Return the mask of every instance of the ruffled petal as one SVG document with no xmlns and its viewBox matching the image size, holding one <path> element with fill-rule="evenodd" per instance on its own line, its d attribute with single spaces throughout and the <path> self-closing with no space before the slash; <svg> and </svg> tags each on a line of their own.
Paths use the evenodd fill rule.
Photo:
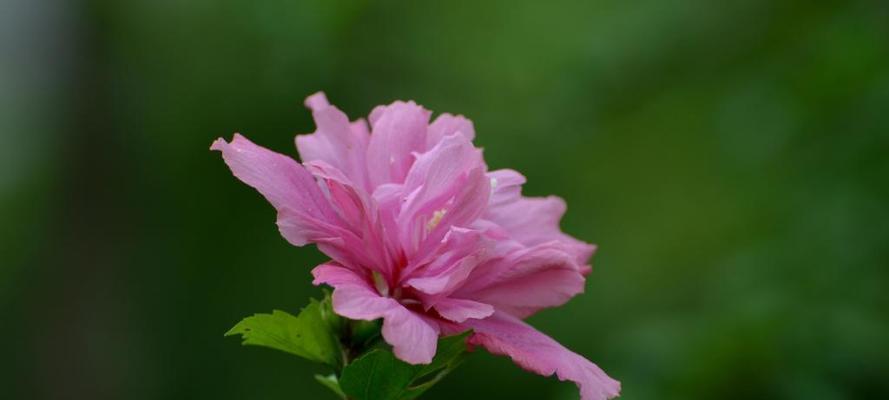
<svg viewBox="0 0 889 400">
<path fill-rule="evenodd" d="M 445 137 L 449 136 L 455 133 L 460 133 L 470 141 L 474 140 L 475 134 L 474 127 L 471 121 L 460 115 L 455 116 L 447 113 L 443 113 L 428 126 L 427 143 L 427 148 L 432 148 L 437 144 Z"/>
<path fill-rule="evenodd" d="M 484 261 L 489 249 L 494 243 L 485 237 L 483 231 L 452 226 L 437 245 L 422 255 L 412 258 L 409 263 L 402 271 L 402 277 L 406 280 L 418 277 L 427 277 L 440 275 L 457 267 L 458 262 L 469 257 L 475 257 L 477 263 Z"/>
<path fill-rule="evenodd" d="M 461 323 L 469 319 L 480 319 L 488 317 L 493 314 L 495 310 L 493 306 L 475 301 L 463 299 L 449 298 L 445 298 L 435 303 L 434 308 L 443 318 L 454 322 Z"/>
<path fill-rule="evenodd" d="M 572 254 L 560 242 L 551 242 L 529 248 L 520 248 L 476 268 L 463 286 L 453 293 L 457 296 L 471 299 L 492 305 L 499 310 L 521 318 L 526 317 L 541 309 L 562 305 L 576 295 L 583 292 L 585 282 L 584 269 L 577 265 Z"/>
<path fill-rule="evenodd" d="M 532 372 L 545 376 L 555 375 L 561 380 L 575 382 L 579 388 L 582 400 L 604 400 L 616 397 L 620 394 L 620 383 L 606 375 L 600 368 L 583 357 L 567 349 L 554 340 L 518 319 L 498 312 L 490 317 L 483 319 L 468 319 L 463 325 L 473 329 L 474 334 L 469 339 L 470 344 L 482 346 L 493 354 L 509 356 L 516 364 Z"/>
<path fill-rule="evenodd" d="M 523 184 L 526 183 L 526 178 L 520 173 L 514 170 L 508 169 L 492 170 L 486 175 L 491 179 L 492 193 L 489 207 L 498 207 L 512 202 L 521 197 L 521 189 Z"/>
<path fill-rule="evenodd" d="M 365 277 L 346 267 L 337 264 L 329 263 L 317 266 L 312 271 L 315 285 L 328 284 L 334 288 L 332 299 L 334 311 L 338 314 L 348 318 L 362 320 L 372 320 L 382 318 L 393 308 L 404 308 L 393 299 L 381 296 Z"/>
<path fill-rule="evenodd" d="M 378 207 L 379 223 L 381 227 L 381 235 L 384 239 L 383 244 L 391 254 L 402 254 L 400 239 L 399 237 L 401 228 L 397 219 L 398 214 L 404 199 L 403 188 L 403 184 L 383 184 L 375 188 L 372 197 Z"/>
<path fill-rule="evenodd" d="M 431 362 L 436 352 L 439 329 L 437 324 L 400 305 L 396 308 L 391 309 L 385 314 L 382 330 L 382 335 L 386 342 L 393 346 L 393 353 L 400 359 L 411 364 L 427 364 Z"/>
<path fill-rule="evenodd" d="M 445 295 L 452 292 L 467 279 L 472 271 L 478 264 L 477 258 L 474 254 L 458 260 L 443 270 L 435 273 L 413 278 L 407 280 L 406 285 L 410 286 L 426 294 L 433 295 Z"/>
<path fill-rule="evenodd" d="M 446 137 L 432 149 L 418 157 L 406 178 L 404 185 L 404 191 L 408 193 L 416 192 L 402 208 L 402 216 L 412 217 L 420 213 L 434 211 L 456 195 L 455 191 L 461 189 L 453 184 L 473 169 L 484 168 L 484 164 L 480 150 L 476 149 L 468 139 L 461 135 L 455 134 Z"/>
<path fill-rule="evenodd" d="M 312 111 L 317 128 L 313 134 L 298 135 L 295 140 L 298 151 L 303 162 L 316 161 L 322 161 L 341 171 L 353 182 L 359 187 L 367 189 L 366 153 L 369 137 L 365 123 L 361 120 L 351 123 L 343 112 L 328 103 L 323 91 L 307 97 L 306 104 Z"/>
<path fill-rule="evenodd" d="M 281 220 L 281 214 L 286 212 L 288 229 L 282 229 L 282 233 L 289 242 L 298 246 L 337 234 L 330 229 L 341 226 L 342 222 L 331 207 L 312 176 L 301 165 L 291 158 L 256 145 L 236 133 L 230 143 L 220 138 L 213 142 L 210 148 L 221 152 L 225 161 L 235 176 L 245 183 L 259 191 L 279 212 L 279 224 Z"/>
<path fill-rule="evenodd" d="M 321 160 L 317 160 L 304 163 L 306 169 L 322 183 L 327 190 L 329 200 L 346 223 L 359 230 L 362 225 L 373 218 L 374 208 L 373 203 L 365 191 L 355 185 L 345 174 L 335 167 Z"/>
<path fill-rule="evenodd" d="M 408 257 L 421 256 L 437 245 L 452 226 L 467 226 L 481 215 L 487 206 L 490 193 L 490 180 L 485 175 L 486 167 L 482 159 L 480 150 L 475 148 L 467 138 L 459 133 L 444 138 L 433 149 L 419 156 L 405 181 L 403 191 L 406 195 L 398 217 L 402 245 Z"/>
<path fill-rule="evenodd" d="M 334 287 L 333 300 L 334 311 L 338 314 L 351 319 L 368 320 L 383 318 L 382 334 L 385 341 L 393 346 L 393 351 L 398 358 L 411 364 L 426 364 L 430 363 L 436 351 L 439 329 L 437 324 L 406 308 L 395 300 L 380 295 L 367 279 L 350 269 L 336 264 L 322 264 L 311 271 L 315 277 L 314 284 L 327 284 Z"/>
<path fill-rule="evenodd" d="M 359 264 L 380 272 L 387 276 L 392 276 L 395 265 L 394 258 L 397 250 L 388 245 L 389 240 L 386 236 L 379 213 L 379 207 L 375 198 L 359 187 L 355 186 L 347 177 L 334 167 L 322 161 L 315 161 L 306 163 L 307 170 L 319 179 L 328 194 L 330 201 L 359 241 L 349 248 L 349 252 L 359 254 L 363 257 Z"/>
<path fill-rule="evenodd" d="M 540 197 L 522 197 L 521 192 L 521 185 L 525 182 L 525 178 L 517 172 L 512 170 L 499 170 L 488 173 L 494 187 L 489 206 L 482 218 L 493 222 L 498 225 L 514 239 L 526 245 L 531 246 L 555 240 L 564 243 L 574 255 L 577 262 L 582 265 L 587 264 L 595 250 L 595 246 L 576 239 L 562 232 L 559 223 L 567 208 L 564 200 L 556 196 Z"/>
<path fill-rule="evenodd" d="M 372 187 L 388 183 L 402 183 L 414 161 L 414 153 L 426 151 L 426 131 L 431 112 L 419 106 L 413 102 L 403 102 L 399 101 L 385 107 L 375 109 L 370 118 L 372 126 L 372 131 L 367 150 L 367 169 Z"/>
<path fill-rule="evenodd" d="M 410 193 L 420 188 L 418 195 L 411 199 L 411 203 L 405 205 L 404 213 L 411 214 L 421 209 L 436 206 L 428 203 L 441 202 L 442 198 L 446 199 L 453 183 L 458 177 L 474 169 L 484 167 L 481 151 L 475 148 L 470 141 L 461 135 L 454 134 L 443 139 L 434 148 L 418 156 L 404 183 L 405 191 Z"/>
</svg>

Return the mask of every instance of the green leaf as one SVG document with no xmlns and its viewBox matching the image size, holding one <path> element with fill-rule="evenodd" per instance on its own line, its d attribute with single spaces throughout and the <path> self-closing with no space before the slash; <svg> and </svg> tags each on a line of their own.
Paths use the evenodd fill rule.
<svg viewBox="0 0 889 400">
<path fill-rule="evenodd" d="M 337 335 L 341 332 L 346 320 L 333 311 L 331 293 L 325 289 L 324 291 L 324 297 L 320 304 L 320 313 L 322 318 L 328 325 L 330 331 Z"/>
<path fill-rule="evenodd" d="M 437 353 L 430 365 L 411 365 L 397 359 L 390 351 L 383 349 L 372 350 L 345 367 L 339 380 L 340 388 L 350 397 L 359 400 L 403 400 L 416 398 L 436 383 L 460 363 L 466 349 L 465 341 L 469 332 L 439 340 Z"/>
<path fill-rule="evenodd" d="M 332 332 L 329 324 L 322 314 L 323 304 L 311 298 L 310 304 L 303 309 L 297 317 L 283 311 L 275 310 L 270 314 L 256 314 L 241 321 L 224 335 L 228 336 L 238 334 L 242 335 L 244 345 L 254 345 L 267 347 L 287 352 L 310 360 L 324 363 L 336 367 L 340 360 L 340 350 L 338 338 Z"/>
<path fill-rule="evenodd" d="M 354 320 L 350 322 L 350 327 L 351 335 L 350 340 L 353 346 L 357 346 L 361 350 L 367 349 L 369 344 L 371 344 L 378 340 L 381 334 L 381 320 L 368 321 L 358 320 Z"/>
<path fill-rule="evenodd" d="M 413 380 L 417 372 L 416 367 L 396 359 L 391 352 L 377 348 L 367 353 L 350 364 L 343 370 L 340 380 L 340 386 L 347 395 L 359 400 L 396 400 L 400 399 L 405 390 Z"/>
<path fill-rule="evenodd" d="M 316 374 L 315 379 L 324 386 L 328 388 L 336 394 L 342 399 L 347 399 L 346 395 L 341 389 L 339 383 L 335 374 L 333 374 L 326 376 Z"/>
<path fill-rule="evenodd" d="M 432 362 L 428 365 L 422 367 L 406 392 L 401 398 L 403 400 L 413 399 L 419 396 L 442 379 L 462 362 L 466 354 L 466 338 L 471 334 L 471 330 L 460 334 L 446 337 L 439 340 L 436 354 Z"/>
<path fill-rule="evenodd" d="M 466 339 L 471 334 L 471 330 L 460 334 L 446 337 L 440 339 L 437 346 L 437 351 L 433 360 L 430 364 L 423 367 L 417 378 L 421 378 L 432 373 L 437 372 L 443 368 L 452 369 L 458 365 L 462 361 L 466 351 Z"/>
</svg>

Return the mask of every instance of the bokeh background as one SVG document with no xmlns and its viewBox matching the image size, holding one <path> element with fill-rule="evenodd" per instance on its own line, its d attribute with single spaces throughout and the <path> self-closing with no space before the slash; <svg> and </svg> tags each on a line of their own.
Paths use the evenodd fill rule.
<svg viewBox="0 0 889 400">
<path fill-rule="evenodd" d="M 19 399 L 334 399 L 311 378 L 320 367 L 282 353 L 242 346 L 222 334 L 243 316 L 279 308 L 294 312 L 320 290 L 310 285 L 309 268 L 325 259 L 313 248 L 291 248 L 276 232 L 273 209 L 253 190 L 236 181 L 209 145 L 212 139 L 241 131 L 257 143 L 294 156 L 293 135 L 315 130 L 302 98 L 321 89 L 353 118 L 394 99 L 413 99 L 437 112 L 462 113 L 473 119 L 490 167 L 519 169 L 529 178 L 526 194 L 561 194 L 570 206 L 562 228 L 600 246 L 585 293 L 563 307 L 534 316 L 531 323 L 597 363 L 623 383 L 625 399 L 889 399 L 889 25 L 889 4 L 883 1 L 714 1 L 476 2 L 154 0 L 150 1 L 3 0 L 0 12 L 0 349 L 0 397 Z M 523 372 L 507 360 L 480 353 L 427 395 L 427 399 L 576 399 L 574 386 Z"/>
</svg>

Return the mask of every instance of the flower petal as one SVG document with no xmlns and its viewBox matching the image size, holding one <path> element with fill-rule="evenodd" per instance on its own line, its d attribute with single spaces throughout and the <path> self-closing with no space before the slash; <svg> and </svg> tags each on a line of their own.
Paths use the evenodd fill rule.
<svg viewBox="0 0 889 400">
<path fill-rule="evenodd" d="M 480 319 L 488 317 L 493 314 L 495 310 L 493 306 L 475 301 L 463 299 L 449 298 L 445 298 L 435 303 L 434 307 L 439 314 L 444 318 L 454 322 L 461 323 L 469 319 Z"/>
<path fill-rule="evenodd" d="M 502 169 L 491 171 L 486 175 L 491 179 L 492 191 L 490 206 L 497 207 L 514 201 L 521 196 L 521 189 L 523 184 L 526 183 L 526 178 L 520 173 L 514 170 L 508 169 Z"/>
<path fill-rule="evenodd" d="M 382 333 L 386 342 L 393 346 L 394 354 L 400 359 L 411 364 L 427 364 L 431 362 L 436 352 L 439 330 L 438 325 L 431 321 L 427 321 L 424 317 L 404 307 L 399 305 L 388 310 L 384 318 Z"/>
<path fill-rule="evenodd" d="M 239 134 L 235 134 L 230 144 L 221 138 L 213 142 L 210 149 L 222 152 L 223 158 L 235 176 L 245 183 L 255 188 L 281 213 L 287 209 L 291 218 L 291 229 L 286 230 L 285 238 L 292 244 L 300 246 L 319 238 L 333 235 L 329 228 L 342 225 L 340 220 L 317 185 L 315 179 L 299 164 L 291 158 L 256 145 Z"/>
<path fill-rule="evenodd" d="M 419 156 L 405 181 L 403 192 L 408 194 L 398 216 L 401 242 L 408 257 L 413 257 L 419 250 L 421 256 L 437 245 L 452 226 L 467 226 L 481 215 L 487 206 L 490 193 L 490 179 L 485 176 L 485 167 L 480 150 L 475 148 L 467 138 L 459 133 L 444 138 L 434 148 Z"/>
<path fill-rule="evenodd" d="M 520 248 L 476 268 L 463 286 L 453 293 L 457 296 L 471 299 L 492 305 L 499 310 L 523 318 L 532 314 L 541 309 L 561 305 L 584 290 L 585 281 L 583 268 L 577 265 L 572 254 L 568 252 L 565 245 L 559 242 L 550 242 L 530 248 Z"/>
<path fill-rule="evenodd" d="M 439 329 L 437 324 L 408 309 L 393 299 L 381 296 L 368 281 L 354 271 L 336 264 L 322 264 L 311 271 L 316 279 L 312 282 L 316 285 L 324 283 L 334 287 L 333 300 L 334 311 L 338 314 L 351 319 L 368 320 L 383 318 L 382 335 L 386 342 L 393 346 L 393 351 L 398 358 L 411 364 L 426 364 L 430 363 L 436 351 Z"/>
<path fill-rule="evenodd" d="M 402 278 L 406 286 L 413 287 L 424 294 L 424 304 L 431 305 L 446 297 L 462 286 L 475 268 L 487 260 L 489 251 L 495 243 L 483 237 L 482 232 L 474 230 L 456 227 L 451 227 L 437 248 L 428 252 L 428 256 L 417 259 L 406 267 L 402 272 Z"/>
<path fill-rule="evenodd" d="M 425 277 L 439 275 L 455 267 L 458 262 L 468 256 L 476 256 L 479 262 L 483 261 L 482 257 L 486 254 L 494 242 L 486 238 L 483 231 L 452 226 L 437 245 L 422 256 L 412 258 L 409 263 L 402 271 L 403 280 L 418 277 Z"/>
<path fill-rule="evenodd" d="M 351 319 L 370 320 L 381 318 L 392 309 L 397 307 L 402 308 L 395 300 L 381 296 L 371 284 L 363 277 L 354 271 L 338 264 L 330 263 L 317 266 L 312 271 L 315 285 L 327 284 L 335 288 L 332 298 L 334 311 L 338 314 Z"/>
<path fill-rule="evenodd" d="M 437 144 L 445 137 L 459 132 L 470 141 L 474 140 L 475 134 L 474 127 L 471 121 L 460 115 L 455 116 L 447 113 L 443 113 L 428 126 L 427 144 L 427 148 L 432 148 Z"/>
<path fill-rule="evenodd" d="M 362 189 L 357 187 L 346 177 L 333 167 L 321 161 L 307 162 L 305 167 L 326 185 L 330 200 L 360 239 L 360 243 L 350 247 L 349 252 L 363 254 L 365 257 L 360 265 L 365 265 L 388 276 L 392 275 L 395 265 L 394 258 L 397 251 L 391 244 L 382 223 L 382 219 L 379 214 L 380 209 L 375 198 Z"/>
<path fill-rule="evenodd" d="M 406 285 L 410 286 L 426 294 L 433 295 L 447 294 L 451 292 L 468 278 L 473 269 L 478 265 L 478 257 L 475 255 L 470 255 L 455 262 L 444 270 L 439 272 L 434 275 L 427 275 L 413 278 L 406 280 Z"/>
<path fill-rule="evenodd" d="M 482 346 L 494 354 L 509 356 L 515 363 L 527 370 L 545 376 L 555 375 L 561 380 L 567 380 L 576 383 L 580 390 L 582 400 L 605 400 L 618 396 L 620 391 L 620 383 L 609 377 L 598 367 L 583 357 L 567 349 L 554 340 L 518 319 L 498 312 L 488 318 L 467 320 L 464 325 L 473 329 L 474 334 L 469 338 L 469 343 Z"/>
<path fill-rule="evenodd" d="M 317 128 L 313 134 L 298 135 L 295 140 L 298 151 L 303 162 L 316 161 L 322 161 L 341 171 L 353 182 L 361 188 L 367 188 L 366 153 L 369 137 L 365 124 L 361 120 L 351 123 L 343 112 L 329 104 L 323 92 L 320 92 L 308 97 L 305 104 L 313 111 L 313 115 Z"/>
<path fill-rule="evenodd" d="M 444 138 L 432 149 L 418 157 L 406 178 L 404 187 L 405 192 L 410 193 L 418 191 L 402 209 L 402 215 L 412 217 L 418 213 L 433 211 L 441 206 L 450 198 L 454 196 L 454 183 L 460 176 L 465 175 L 471 170 L 484 167 L 481 151 L 475 148 L 465 136 L 455 134 Z"/>
<path fill-rule="evenodd" d="M 305 168 L 326 187 L 329 200 L 338 212 L 344 221 L 354 229 L 360 230 L 362 225 L 373 219 L 373 204 L 366 192 L 355 186 L 355 184 L 337 168 L 321 160 L 317 160 L 304 163 Z"/>
<path fill-rule="evenodd" d="M 556 196 L 540 197 L 522 197 L 521 192 L 521 185 L 525 182 L 525 178 L 517 172 L 510 170 L 499 170 L 488 173 L 494 187 L 490 203 L 483 218 L 497 224 L 514 239 L 528 246 L 532 246 L 554 240 L 560 241 L 568 246 L 579 264 L 586 265 L 595 250 L 595 246 L 576 239 L 562 232 L 559 223 L 566 210 L 566 205 L 563 199 Z"/>
<path fill-rule="evenodd" d="M 367 169 L 372 187 L 388 183 L 402 183 L 414 161 L 413 153 L 426 151 L 426 129 L 431 112 L 419 106 L 413 102 L 403 102 L 399 101 L 385 107 L 375 109 L 371 116 L 372 130 L 367 150 Z"/>
</svg>

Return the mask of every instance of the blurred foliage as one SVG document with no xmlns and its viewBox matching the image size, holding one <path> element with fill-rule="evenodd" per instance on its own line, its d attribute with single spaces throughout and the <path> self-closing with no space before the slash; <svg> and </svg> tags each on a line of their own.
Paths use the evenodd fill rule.
<svg viewBox="0 0 889 400">
<path fill-rule="evenodd" d="M 315 129 L 301 99 L 321 89 L 354 119 L 393 99 L 413 99 L 437 112 L 462 113 L 473 119 L 490 167 L 518 169 L 528 177 L 527 194 L 560 194 L 569 202 L 564 230 L 600 246 L 586 293 L 562 308 L 539 313 L 530 321 L 622 381 L 625 399 L 841 399 L 889 397 L 889 264 L 889 6 L 883 1 L 709 1 L 475 2 L 154 0 L 150 1 L 7 0 L 0 7 L 0 119 L 0 222 L 0 314 L 3 324 L 1 387 L 13 399 L 332 399 L 313 379 L 312 366 L 275 351 L 246 350 L 221 335 L 245 314 L 278 308 L 292 312 L 321 291 L 311 286 L 309 268 L 325 260 L 315 249 L 290 247 L 276 232 L 273 209 L 251 189 L 235 180 L 209 145 L 212 139 L 240 131 L 257 143 L 294 155 L 293 135 Z M 504 359 L 477 354 L 423 398 L 570 399 L 578 395 L 571 385 L 525 373 Z"/>
</svg>

